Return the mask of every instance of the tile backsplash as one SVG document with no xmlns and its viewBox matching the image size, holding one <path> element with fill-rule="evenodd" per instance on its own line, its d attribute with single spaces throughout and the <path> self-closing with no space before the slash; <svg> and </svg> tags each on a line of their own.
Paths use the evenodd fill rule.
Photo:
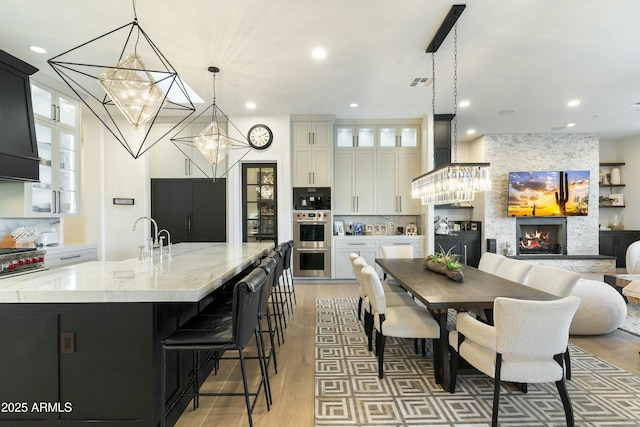
<svg viewBox="0 0 640 427">
<path fill-rule="evenodd" d="M 50 233 L 47 240 L 49 245 L 61 243 L 61 225 L 60 218 L 0 218 L 0 240 L 4 239 L 4 238 L 18 228 L 23 227 L 33 228 L 36 230 L 36 234 L 46 233 Z"/>
</svg>

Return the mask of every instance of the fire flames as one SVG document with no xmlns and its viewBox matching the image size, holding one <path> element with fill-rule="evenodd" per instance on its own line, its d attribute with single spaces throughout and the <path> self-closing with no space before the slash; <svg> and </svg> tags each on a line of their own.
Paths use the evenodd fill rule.
<svg viewBox="0 0 640 427">
<path fill-rule="evenodd" d="M 520 238 L 519 244 L 521 249 L 538 250 L 549 250 L 549 240 L 552 232 L 542 232 L 536 230 L 531 233 L 526 232 L 524 238 Z"/>
</svg>

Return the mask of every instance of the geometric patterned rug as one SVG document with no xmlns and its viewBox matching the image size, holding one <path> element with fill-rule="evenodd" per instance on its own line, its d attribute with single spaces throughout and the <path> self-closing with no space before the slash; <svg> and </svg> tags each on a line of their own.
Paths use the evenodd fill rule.
<svg viewBox="0 0 640 427">
<path fill-rule="evenodd" d="M 619 328 L 635 335 L 640 335 L 640 305 L 630 302 L 626 304 L 627 308 L 627 315 L 624 324 Z"/>
<path fill-rule="evenodd" d="M 477 427 L 490 425 L 493 396 L 493 380 L 481 374 L 459 374 L 455 394 L 445 392 L 434 381 L 431 349 L 427 348 L 427 356 L 415 355 L 413 340 L 388 338 L 385 350 L 384 380 L 377 377 L 377 358 L 368 350 L 361 320 L 357 319 L 357 299 L 352 298 L 316 299 L 315 376 L 315 426 L 320 427 L 359 426 L 386 426 Z M 572 381 L 566 381 L 577 426 L 601 427 L 640 426 L 640 378 L 608 363 L 571 344 Z M 524 394 L 512 384 L 502 383 L 498 425 L 516 427 L 543 426 L 565 426 L 564 412 L 555 384 L 529 384 L 528 393 Z"/>
</svg>

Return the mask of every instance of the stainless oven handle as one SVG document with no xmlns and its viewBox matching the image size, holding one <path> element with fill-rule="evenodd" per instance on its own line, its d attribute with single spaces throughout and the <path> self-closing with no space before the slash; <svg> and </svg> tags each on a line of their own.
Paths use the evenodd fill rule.
<svg viewBox="0 0 640 427">
<path fill-rule="evenodd" d="M 325 252 L 329 250 L 329 248 L 297 248 L 296 246 L 296 250 L 299 252 Z"/>
</svg>

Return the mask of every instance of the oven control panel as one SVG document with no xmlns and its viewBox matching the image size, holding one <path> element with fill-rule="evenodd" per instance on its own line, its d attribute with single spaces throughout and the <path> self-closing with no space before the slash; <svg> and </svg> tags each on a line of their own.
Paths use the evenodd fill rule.
<svg viewBox="0 0 640 427">
<path fill-rule="evenodd" d="M 294 218 L 296 222 L 305 221 L 327 221 L 330 216 L 330 211 L 299 211 L 294 213 Z"/>
</svg>

